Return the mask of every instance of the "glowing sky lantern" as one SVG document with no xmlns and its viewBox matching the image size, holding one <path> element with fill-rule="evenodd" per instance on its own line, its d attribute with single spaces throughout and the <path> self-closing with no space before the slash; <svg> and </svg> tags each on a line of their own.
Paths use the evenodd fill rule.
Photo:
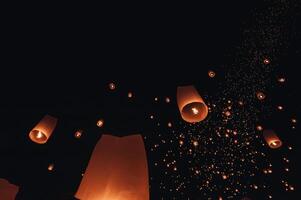
<svg viewBox="0 0 301 200">
<path fill-rule="evenodd" d="M 17 193 L 19 189 L 18 187 L 12 184 L 11 184 L 7 181 L 3 179 L 0 179 L 0 199 L 3 200 L 14 200 Z"/>
<path fill-rule="evenodd" d="M 33 128 L 29 134 L 30 139 L 34 142 L 40 144 L 45 144 L 48 140 L 52 134 L 56 126 L 57 122 L 57 118 L 47 115 L 45 115 L 37 125 Z"/>
<path fill-rule="evenodd" d="M 149 200 L 148 166 L 145 149 L 142 137 L 139 135 L 134 135 L 123 137 L 117 137 L 109 135 L 103 135 L 95 147 L 87 168 L 79 188 L 76 194 L 76 198 L 83 200 Z"/>
<path fill-rule="evenodd" d="M 184 120 L 191 123 L 203 121 L 207 116 L 208 114 L 208 108 L 202 98 L 197 91 L 194 86 L 183 86 L 177 88 L 177 101 L 180 113 L 183 119 Z"/>
<path fill-rule="evenodd" d="M 275 133 L 273 130 L 264 130 L 263 135 L 265 140 L 269 146 L 269 147 L 274 149 L 277 148 L 281 147 L 282 146 L 282 142 L 279 138 Z"/>
</svg>

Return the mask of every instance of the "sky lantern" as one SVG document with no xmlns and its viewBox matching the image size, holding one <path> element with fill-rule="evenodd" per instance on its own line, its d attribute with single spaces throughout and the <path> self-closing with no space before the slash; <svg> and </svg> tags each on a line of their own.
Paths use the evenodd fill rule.
<svg viewBox="0 0 301 200">
<path fill-rule="evenodd" d="M 39 144 L 45 144 L 48 140 L 52 134 L 56 126 L 57 122 L 57 118 L 55 118 L 49 115 L 45 115 L 37 125 L 30 131 L 29 136 L 32 141 Z"/>
<path fill-rule="evenodd" d="M 191 85 L 192 86 L 186 86 L 178 87 L 177 90 L 177 101 L 180 113 L 183 119 L 184 120 L 191 123 L 203 121 L 207 116 L 208 114 L 208 108 L 202 98 L 199 94 L 195 87 Z"/>
<path fill-rule="evenodd" d="M 108 135 L 103 135 L 96 145 L 78 190 L 75 197 L 84 200 L 149 200 L 149 192 L 148 169 L 146 154 L 144 144 L 141 135 L 134 135 L 123 137 L 119 137 Z"/>
<path fill-rule="evenodd" d="M 8 181 L 4 179 L 0 179 L 0 199 L 3 200 L 14 200 L 16 195 L 17 194 L 19 189 L 18 187 L 14 185 L 9 183 Z"/>
<path fill-rule="evenodd" d="M 282 142 L 279 138 L 275 133 L 273 130 L 265 130 L 263 133 L 264 138 L 267 143 L 271 149 L 272 147 L 273 149 L 278 148 L 282 146 Z"/>
</svg>

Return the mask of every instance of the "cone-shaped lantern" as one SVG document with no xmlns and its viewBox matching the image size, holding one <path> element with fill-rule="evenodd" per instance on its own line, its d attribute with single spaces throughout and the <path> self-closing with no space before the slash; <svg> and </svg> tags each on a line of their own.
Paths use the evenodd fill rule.
<svg viewBox="0 0 301 200">
<path fill-rule="evenodd" d="M 17 193 L 19 189 L 18 188 L 18 187 L 12 184 L 11 184 L 7 181 L 3 179 L 0 179 L 0 199 L 3 200 L 14 200 Z"/>
<path fill-rule="evenodd" d="M 57 122 L 57 118 L 47 115 L 45 115 L 39 123 L 33 128 L 29 134 L 30 139 L 34 142 L 39 144 L 43 144 L 46 143 L 52 134 L 56 126 Z"/>
<path fill-rule="evenodd" d="M 207 116 L 208 114 L 208 108 L 202 98 L 197 91 L 194 86 L 183 86 L 177 88 L 177 101 L 180 113 L 183 119 L 184 120 L 191 123 L 203 121 Z"/>
<path fill-rule="evenodd" d="M 275 133 L 273 130 L 264 130 L 263 135 L 265 140 L 269 146 L 269 147 L 274 149 L 277 148 L 281 147 L 282 146 L 282 142 L 279 138 Z"/>
<path fill-rule="evenodd" d="M 79 188 L 76 194 L 76 198 L 83 200 L 149 200 L 148 168 L 145 149 L 142 137 L 139 135 L 134 135 L 123 137 L 117 137 L 104 134 L 95 147 L 87 168 Z"/>
</svg>

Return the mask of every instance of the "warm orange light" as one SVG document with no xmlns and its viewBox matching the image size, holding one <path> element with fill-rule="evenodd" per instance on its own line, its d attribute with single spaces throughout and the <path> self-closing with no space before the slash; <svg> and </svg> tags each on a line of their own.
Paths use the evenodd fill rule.
<svg viewBox="0 0 301 200">
<path fill-rule="evenodd" d="M 138 135 L 127 136 L 122 138 L 108 135 L 103 135 L 102 137 L 95 147 L 87 168 L 85 172 L 79 188 L 76 194 L 76 198 L 83 200 L 149 200 L 148 168 L 145 149 L 142 137 Z"/>
<path fill-rule="evenodd" d="M 177 90 L 177 101 L 180 113 L 183 119 L 184 120 L 191 123 L 203 121 L 207 116 L 208 114 L 208 108 L 207 106 L 197 91 L 194 86 L 184 86 L 182 87 L 178 87 Z"/>
<path fill-rule="evenodd" d="M 210 70 L 208 71 L 208 75 L 210 78 L 214 78 L 216 74 L 214 71 Z"/>
<path fill-rule="evenodd" d="M 266 95 L 262 92 L 257 92 L 256 95 L 259 100 L 264 100 L 266 97 Z"/>
<path fill-rule="evenodd" d="M 266 57 L 263 61 L 263 63 L 267 65 L 268 64 L 270 64 L 270 60 L 267 58 Z"/>
<path fill-rule="evenodd" d="M 83 132 L 82 130 L 79 130 L 75 132 L 74 137 L 78 139 L 82 136 Z"/>
<path fill-rule="evenodd" d="M 48 171 L 53 171 L 54 169 L 54 164 L 49 164 L 48 169 Z"/>
<path fill-rule="evenodd" d="M 113 90 L 117 87 L 116 86 L 114 83 L 110 83 L 109 85 L 109 89 L 112 90 Z"/>
<path fill-rule="evenodd" d="M 128 92 L 128 98 L 132 98 L 133 97 L 133 93 L 132 92 Z"/>
<path fill-rule="evenodd" d="M 269 146 L 269 147 L 274 149 L 277 148 L 278 148 L 282 146 L 282 142 L 279 138 L 274 132 L 275 131 L 269 130 L 264 130 L 263 135 L 265 140 Z"/>
<path fill-rule="evenodd" d="M 102 127 L 104 124 L 104 120 L 103 119 L 99 119 L 97 122 L 97 126 L 100 127 Z"/>
<path fill-rule="evenodd" d="M 40 144 L 45 144 L 48 140 L 52 134 L 55 128 L 57 123 L 57 119 L 51 116 L 47 115 L 45 115 L 39 123 L 33 128 L 29 134 L 30 139 L 34 142 Z"/>
<path fill-rule="evenodd" d="M 16 194 L 17 194 L 19 189 L 18 187 L 14 185 L 9 183 L 8 181 L 4 179 L 0 179 L 0 199 L 3 200 L 11 200 L 15 199 Z"/>
</svg>

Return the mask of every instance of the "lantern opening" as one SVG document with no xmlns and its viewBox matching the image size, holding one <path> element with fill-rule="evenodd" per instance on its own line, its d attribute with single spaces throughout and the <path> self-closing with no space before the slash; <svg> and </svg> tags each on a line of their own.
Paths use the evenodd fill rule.
<svg viewBox="0 0 301 200">
<path fill-rule="evenodd" d="M 46 143 L 48 138 L 47 138 L 46 134 L 45 134 L 42 132 L 38 130 L 32 130 L 29 135 L 30 139 L 33 141 L 37 143 L 42 144 Z"/>
<path fill-rule="evenodd" d="M 197 122 L 201 121 L 205 119 L 208 113 L 208 107 L 204 104 L 206 103 L 198 102 L 195 102 L 188 104 L 183 107 L 182 112 L 183 118 L 184 118 L 188 121 L 193 122 Z"/>
</svg>

